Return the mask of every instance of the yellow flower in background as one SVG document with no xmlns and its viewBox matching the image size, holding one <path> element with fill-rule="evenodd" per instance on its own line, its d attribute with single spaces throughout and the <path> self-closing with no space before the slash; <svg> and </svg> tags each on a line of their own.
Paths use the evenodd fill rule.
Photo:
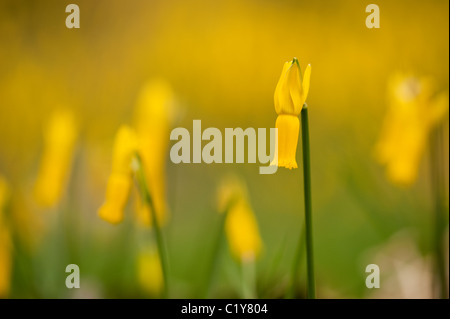
<svg viewBox="0 0 450 319">
<path fill-rule="evenodd" d="M 434 96 L 434 89 L 432 81 L 426 78 L 418 78 L 398 74 L 394 74 L 388 84 L 388 93 L 389 103 L 379 140 L 376 145 L 375 154 L 378 161 L 386 166 L 387 176 L 394 183 L 401 185 L 410 185 L 416 180 L 421 159 L 426 149 L 431 131 L 441 122 L 445 119 L 448 112 L 448 94 L 444 93 Z"/>
<path fill-rule="evenodd" d="M 165 170 L 167 153 L 168 153 L 170 129 L 174 104 L 174 94 L 169 84 L 163 80 L 154 80 L 147 83 L 143 88 L 140 93 L 137 103 L 134 116 L 134 123 L 139 141 L 139 150 L 145 171 L 147 183 L 151 194 L 157 215 L 159 225 L 163 225 L 166 221 L 168 216 L 168 206 L 166 200 L 166 187 Z M 151 213 L 148 206 L 143 204 L 141 200 L 137 201 L 137 217 L 146 225 L 151 226 Z"/>
<path fill-rule="evenodd" d="M 248 202 L 242 198 L 237 201 L 230 209 L 227 216 L 225 227 L 226 232 L 231 252 L 239 260 L 244 262 L 248 260 L 252 260 L 259 256 L 262 246 L 262 244 L 256 219 L 252 210 Z"/>
<path fill-rule="evenodd" d="M 126 126 L 122 126 L 118 133 L 114 144 L 112 170 L 107 186 L 105 202 L 99 211 L 100 217 L 112 223 L 122 222 L 124 209 L 128 200 L 132 184 L 132 159 L 135 153 L 139 154 L 145 176 L 146 183 L 152 198 L 158 220 L 160 226 L 166 222 L 168 213 L 166 198 L 165 164 L 169 144 L 170 126 L 174 101 L 173 91 L 167 83 L 161 80 L 154 80 L 146 84 L 139 95 L 133 121 L 133 128 Z M 136 214 L 139 221 L 148 226 L 152 225 L 151 211 L 149 205 L 144 204 L 141 197 L 136 196 Z"/>
<path fill-rule="evenodd" d="M 220 185 L 218 193 L 218 208 L 220 212 L 226 212 L 225 231 L 228 241 L 230 250 L 233 256 L 238 260 L 243 262 L 252 261 L 260 255 L 262 248 L 262 243 L 256 218 L 249 202 L 246 188 L 242 181 L 236 178 L 231 178 L 226 180 Z"/>
<path fill-rule="evenodd" d="M 131 187 L 133 182 L 132 175 L 132 158 L 138 147 L 136 134 L 135 134 L 134 130 L 127 126 L 123 126 L 119 128 L 114 141 L 112 163 L 112 170 L 109 179 L 108 179 L 104 204 L 100 208 L 98 212 L 99 216 L 106 221 L 115 224 L 119 223 L 123 220 L 124 210 L 127 203 Z"/>
<path fill-rule="evenodd" d="M 139 252 L 137 263 L 137 271 L 138 281 L 143 291 L 154 297 L 159 297 L 163 289 L 164 285 L 163 275 L 162 271 L 161 264 L 158 252 L 154 246 L 147 246 Z"/>
<path fill-rule="evenodd" d="M 12 244 L 9 230 L 6 225 L 6 219 L 4 215 L 4 208 L 9 197 L 9 188 L 7 183 L 5 179 L 0 175 L 0 298 L 4 298 L 8 297 L 10 288 L 10 284 L 12 271 Z"/>
<path fill-rule="evenodd" d="M 37 202 L 42 206 L 47 207 L 51 207 L 58 203 L 62 196 L 66 186 L 71 171 L 72 161 L 77 135 L 78 134 L 74 114 L 69 110 L 65 109 L 55 111 L 50 117 L 44 132 L 43 153 L 37 178 L 34 189 L 34 195 Z"/>
<path fill-rule="evenodd" d="M 274 99 L 275 109 L 278 115 L 276 122 L 276 128 L 278 129 L 277 150 L 273 165 L 290 169 L 298 167 L 295 156 L 298 142 L 299 126 L 299 121 L 298 117 L 307 98 L 310 85 L 311 65 L 308 65 L 303 75 L 299 66 L 298 60 L 295 58 L 291 61 L 285 63 L 279 80 L 275 90 Z"/>
<path fill-rule="evenodd" d="M 8 184 L 6 180 L 3 176 L 0 175 L 0 211 L 1 212 L 9 197 L 9 188 Z M 0 214 L 0 219 L 2 215 Z"/>
<path fill-rule="evenodd" d="M 224 213 L 228 211 L 231 206 L 239 199 L 243 197 L 248 198 L 247 190 L 243 181 L 234 175 L 231 175 L 224 178 L 223 179 L 218 188 L 216 202 L 219 213 Z"/>
</svg>

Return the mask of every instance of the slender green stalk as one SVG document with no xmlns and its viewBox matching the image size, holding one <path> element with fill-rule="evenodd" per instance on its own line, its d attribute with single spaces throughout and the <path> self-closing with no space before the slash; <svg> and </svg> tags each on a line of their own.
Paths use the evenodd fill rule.
<svg viewBox="0 0 450 319">
<path fill-rule="evenodd" d="M 152 223 L 155 234 L 156 241 L 161 264 L 162 272 L 163 276 L 164 288 L 162 294 L 162 298 L 167 298 L 168 294 L 168 271 L 165 247 L 161 230 L 158 222 L 154 205 L 152 198 L 147 185 L 144 170 L 141 159 L 139 154 L 135 154 L 136 166 L 136 174 L 137 180 L 141 193 L 144 203 L 149 207 L 151 214 Z"/>
<path fill-rule="evenodd" d="M 242 279 L 242 292 L 243 298 L 248 299 L 252 299 L 256 298 L 256 294 L 255 265 L 255 260 L 256 259 L 252 258 L 241 259 Z"/>
<path fill-rule="evenodd" d="M 305 227 L 303 224 L 302 229 L 302 230 L 299 236 L 295 255 L 291 271 L 291 284 L 286 297 L 289 299 L 293 299 L 295 297 L 295 293 L 297 289 L 298 278 L 298 274 L 300 270 L 301 262 L 303 254 L 304 256 L 306 238 L 305 237 Z"/>
<path fill-rule="evenodd" d="M 303 149 L 303 166 L 304 188 L 305 218 L 306 251 L 307 257 L 307 297 L 310 299 L 315 299 L 315 282 L 314 271 L 313 236 L 312 206 L 311 193 L 310 155 L 309 127 L 308 116 L 308 109 L 305 103 L 301 112 L 302 145 Z"/>
<path fill-rule="evenodd" d="M 225 222 L 227 215 L 228 210 L 227 210 L 221 214 L 221 218 L 220 220 L 218 232 L 216 232 L 216 237 L 214 243 L 208 270 L 207 271 L 206 281 L 203 290 L 202 294 L 203 298 L 207 298 L 209 294 L 213 281 L 219 259 L 220 253 L 222 246 L 224 234 L 224 228 Z"/>
<path fill-rule="evenodd" d="M 448 299 L 448 284 L 446 276 L 446 266 L 444 240 L 444 234 L 446 226 L 444 201 L 445 199 L 445 194 L 444 167 L 442 161 L 444 154 L 442 142 L 442 130 L 440 126 L 433 133 L 431 137 L 431 146 L 430 150 L 431 154 L 431 172 L 434 201 L 434 228 L 434 241 L 436 276 L 433 284 L 438 285 L 439 297 L 442 299 Z"/>
</svg>

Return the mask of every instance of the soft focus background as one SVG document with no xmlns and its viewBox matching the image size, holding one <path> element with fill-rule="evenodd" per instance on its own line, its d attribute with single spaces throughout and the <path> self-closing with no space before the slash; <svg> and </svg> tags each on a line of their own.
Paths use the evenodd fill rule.
<svg viewBox="0 0 450 319">
<path fill-rule="evenodd" d="M 449 1 L 376 1 L 380 8 L 381 29 L 368 29 L 365 25 L 367 1 L 255 1 L 199 1 L 72 1 L 80 6 L 81 29 L 67 29 L 65 25 L 67 1 L 33 1 L 1 0 L 0 5 L 0 174 L 9 185 L 10 199 L 6 208 L 12 240 L 9 297 L 60 298 L 148 297 L 136 274 L 137 248 L 151 236 L 150 230 L 135 225 L 130 204 L 125 222 L 114 226 L 100 219 L 96 213 L 104 200 L 106 183 L 110 171 L 113 139 L 120 124 L 130 124 L 141 87 L 149 80 L 159 78 L 171 84 L 177 100 L 175 125 L 192 130 L 192 119 L 201 119 L 203 128 L 213 126 L 223 130 L 227 127 L 274 127 L 276 116 L 273 104 L 273 94 L 284 62 L 297 56 L 303 69 L 310 62 L 312 66 L 311 90 L 309 94 L 313 200 L 318 296 L 324 298 L 431 297 L 431 265 L 434 198 L 430 182 L 430 157 L 424 152 L 417 179 L 410 185 L 398 186 L 388 179 L 382 166 L 375 160 L 374 151 L 388 106 L 388 79 L 397 72 L 434 78 L 436 92 L 447 92 L 449 85 Z M 215 192 L 223 176 L 232 173 L 246 180 L 250 200 L 258 222 L 264 247 L 257 264 L 258 297 L 282 298 L 288 284 L 295 248 L 303 220 L 302 170 L 279 169 L 275 175 L 260 175 L 256 164 L 173 164 L 166 156 L 167 201 L 171 215 L 164 229 L 170 266 L 170 297 L 195 297 L 203 281 L 219 220 L 215 202 Z M 62 107 L 72 109 L 75 114 L 78 132 L 69 181 L 59 204 L 51 209 L 43 209 L 34 200 L 33 193 L 43 149 L 43 133 L 52 111 Z M 239 269 L 225 246 L 210 297 L 239 297 Z M 381 288 L 375 291 L 365 287 L 365 266 L 371 263 L 380 264 L 382 275 Z M 65 286 L 65 266 L 71 263 L 79 264 L 81 272 L 81 289 L 68 290 Z M 445 145 L 445 209 L 448 217 L 448 119 L 443 126 Z M 302 159 L 299 147 L 297 154 L 299 167 Z M 304 266 L 299 277 L 305 283 Z M 296 296 L 305 297 L 302 289 Z"/>
</svg>

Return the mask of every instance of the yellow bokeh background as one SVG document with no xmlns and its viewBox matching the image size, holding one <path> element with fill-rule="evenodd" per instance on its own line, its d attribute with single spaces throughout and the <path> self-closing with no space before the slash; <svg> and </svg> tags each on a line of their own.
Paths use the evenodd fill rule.
<svg viewBox="0 0 450 319">
<path fill-rule="evenodd" d="M 430 193 L 425 155 L 417 182 L 408 189 L 398 188 L 387 181 L 383 170 L 374 159 L 373 152 L 387 108 L 387 81 L 394 72 L 404 72 L 433 77 L 437 92 L 449 91 L 449 1 L 376 1 L 380 8 L 381 29 L 367 29 L 365 8 L 370 2 L 346 0 L 329 2 L 248 0 L 242 1 L 175 0 L 167 1 L 74 1 L 80 8 L 80 29 L 66 29 L 65 1 L 11 1 L 0 2 L 0 173 L 11 183 L 12 206 L 19 214 L 34 214 L 39 211 L 32 199 L 32 187 L 38 171 L 43 147 L 43 130 L 53 110 L 71 108 L 77 119 L 79 134 L 69 183 L 63 206 L 77 217 L 78 253 L 86 258 L 126 258 L 132 249 L 124 243 L 126 230 L 105 225 L 95 214 L 102 202 L 110 168 L 113 139 L 120 124 L 131 124 L 141 88 L 151 79 L 162 78 L 171 84 L 177 100 L 176 125 L 192 130 L 192 119 L 201 119 L 203 128 L 213 126 L 223 130 L 227 127 L 275 127 L 273 96 L 283 63 L 297 56 L 303 70 L 309 62 L 312 66 L 311 85 L 307 102 L 309 106 L 318 285 L 324 297 L 367 297 L 361 263 L 369 249 L 383 243 L 399 230 L 410 229 L 420 252 L 426 255 Z M 286 279 L 303 216 L 302 178 L 300 170 L 290 171 L 282 169 L 272 176 L 258 175 L 258 166 L 250 164 L 173 164 L 167 157 L 167 193 L 171 216 L 166 229 L 177 297 L 190 296 L 189 284 L 200 280 L 202 272 L 196 268 L 207 260 L 200 252 L 207 244 L 202 238 L 213 237 L 213 225 L 219 219 L 214 213 L 214 189 L 224 174 L 235 171 L 247 180 L 250 200 L 260 224 L 261 234 L 266 248 L 261 260 L 260 277 L 265 277 L 281 247 L 285 245 L 276 273 L 279 278 Z M 104 282 L 102 296 L 133 296 L 133 287 L 126 274 L 120 284 L 108 277 L 97 278 L 98 262 L 85 261 L 93 282 Z M 57 284 L 42 287 L 42 296 L 58 296 Z M 50 248 L 35 231 L 29 229 L 30 241 Z M 230 289 L 226 279 L 218 283 L 217 297 Z M 126 246 L 115 251 L 110 245 L 113 240 Z M 444 128 L 446 146 L 448 142 L 448 120 Z M 25 289 L 16 288 L 17 296 L 26 295 Z M 448 171 L 448 154 L 444 160 Z M 298 150 L 297 157 L 300 166 L 301 158 Z"/>
</svg>

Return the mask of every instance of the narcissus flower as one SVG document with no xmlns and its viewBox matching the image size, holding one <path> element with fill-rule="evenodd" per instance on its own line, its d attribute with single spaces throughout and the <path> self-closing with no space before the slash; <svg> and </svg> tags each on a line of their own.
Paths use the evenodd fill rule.
<svg viewBox="0 0 450 319">
<path fill-rule="evenodd" d="M 38 203 L 45 207 L 51 207 L 58 203 L 61 198 L 66 186 L 68 178 L 70 174 L 74 149 L 78 132 L 74 114 L 69 110 L 65 109 L 55 111 L 51 116 L 44 132 L 44 138 L 43 153 L 37 178 L 34 189 L 34 195 Z"/>
<path fill-rule="evenodd" d="M 225 222 L 225 230 L 229 245 L 230 250 L 233 256 L 238 260 L 242 262 L 252 261 L 260 254 L 262 247 L 262 241 L 260 236 L 256 218 L 248 200 L 247 191 L 242 181 L 235 179 L 229 179 L 224 182 L 219 189 L 218 196 L 218 210 L 227 214 Z"/>
<path fill-rule="evenodd" d="M 125 208 L 133 181 L 132 172 L 132 160 L 134 153 L 138 150 L 137 138 L 134 130 L 127 126 L 121 126 L 114 140 L 112 164 L 112 171 L 107 183 L 105 201 L 98 211 L 100 217 L 109 222 L 115 224 L 120 223 L 123 219 L 124 208 Z"/>
<path fill-rule="evenodd" d="M 4 215 L 4 208 L 9 196 L 9 188 L 4 178 L 0 175 L 0 298 L 4 298 L 8 296 L 10 290 L 10 286 L 12 270 L 12 245 L 11 241 L 10 232 L 6 224 L 6 219 Z"/>
<path fill-rule="evenodd" d="M 142 289 L 151 296 L 155 297 L 159 297 L 163 289 L 164 285 L 163 274 L 160 260 L 157 249 L 153 246 L 149 245 L 142 248 L 138 255 L 137 264 L 137 271 L 138 281 Z"/>
<path fill-rule="evenodd" d="M 311 65 L 308 65 L 303 75 L 302 73 L 297 58 L 294 58 L 293 60 L 284 64 L 280 78 L 276 87 L 274 97 L 275 109 L 278 116 L 276 123 L 276 128 L 278 129 L 277 152 L 274 160 L 272 164 L 291 169 L 298 167 L 295 156 L 298 142 L 299 126 L 299 121 L 298 117 L 304 105 L 308 95 L 310 85 Z"/>
<path fill-rule="evenodd" d="M 165 172 L 166 158 L 168 153 L 170 129 L 174 105 L 174 94 L 169 84 L 162 80 L 154 80 L 147 83 L 143 88 L 140 93 L 134 115 L 134 125 L 139 141 L 139 150 L 145 170 L 146 178 L 150 192 L 152 196 L 155 208 L 160 225 L 166 222 L 168 215 L 168 206 L 166 200 L 166 183 Z M 137 208 L 138 218 L 146 225 L 151 225 L 151 219 L 148 205 L 143 205 L 142 201 L 137 201 Z"/>
<path fill-rule="evenodd" d="M 256 219 L 252 209 L 249 204 L 245 199 L 241 198 L 231 207 L 228 213 L 225 228 L 230 248 L 234 256 L 241 261 L 246 262 L 244 261 L 255 259 L 261 253 L 262 244 Z"/>
<path fill-rule="evenodd" d="M 122 222 L 124 209 L 127 203 L 132 186 L 133 178 L 132 160 L 134 155 L 139 154 L 141 169 L 145 175 L 145 182 L 151 196 L 159 226 L 163 225 L 167 218 L 168 210 L 166 202 L 165 165 L 169 140 L 171 112 L 174 101 L 173 93 L 170 87 L 166 82 L 159 80 L 146 83 L 139 96 L 134 116 L 133 127 L 123 126 L 118 131 L 114 144 L 112 170 L 107 186 L 105 203 L 99 210 L 100 217 L 114 224 Z M 147 226 L 152 226 L 152 212 L 150 206 L 142 201 L 142 196 L 137 196 L 135 205 L 137 218 L 141 223 Z"/>
<path fill-rule="evenodd" d="M 433 83 L 430 79 L 407 76 L 399 74 L 394 74 L 388 84 L 389 107 L 383 125 L 379 140 L 376 145 L 375 154 L 378 161 L 386 166 L 388 178 L 394 183 L 407 186 L 413 183 L 416 179 L 421 159 L 426 149 L 431 131 L 447 117 L 449 105 L 447 92 L 438 95 L 434 95 Z"/>
</svg>

